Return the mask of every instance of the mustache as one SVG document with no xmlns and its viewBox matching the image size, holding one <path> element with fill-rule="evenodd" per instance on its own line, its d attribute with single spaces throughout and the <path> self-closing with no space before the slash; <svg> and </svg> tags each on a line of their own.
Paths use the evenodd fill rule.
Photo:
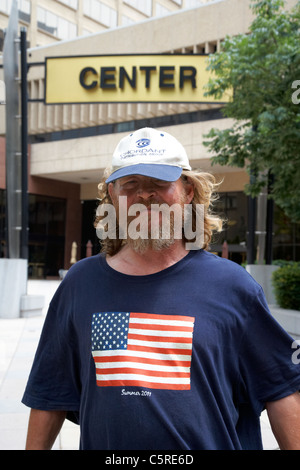
<svg viewBox="0 0 300 470">
<path fill-rule="evenodd" d="M 152 198 L 146 201 L 143 201 L 142 205 L 146 207 L 147 209 L 151 207 L 151 205 L 159 205 L 162 203 L 154 198 Z"/>
</svg>

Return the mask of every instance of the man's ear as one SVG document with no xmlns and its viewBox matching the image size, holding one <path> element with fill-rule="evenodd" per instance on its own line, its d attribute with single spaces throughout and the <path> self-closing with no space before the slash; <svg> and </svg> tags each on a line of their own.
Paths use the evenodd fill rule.
<svg viewBox="0 0 300 470">
<path fill-rule="evenodd" d="M 113 184 L 112 182 L 108 184 L 108 192 L 111 199 L 113 202 L 113 199 L 115 195 L 114 186 L 114 182 Z"/>
<path fill-rule="evenodd" d="M 186 196 L 186 203 L 189 204 L 193 200 L 194 196 L 194 186 L 192 182 L 191 182 L 188 177 L 187 180 L 184 184 Z"/>
</svg>

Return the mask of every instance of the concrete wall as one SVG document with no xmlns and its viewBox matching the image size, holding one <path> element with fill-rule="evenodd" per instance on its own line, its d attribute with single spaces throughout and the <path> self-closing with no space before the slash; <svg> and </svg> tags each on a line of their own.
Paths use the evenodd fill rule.
<svg viewBox="0 0 300 470">
<path fill-rule="evenodd" d="M 84 181 L 97 182 L 102 175 L 103 169 L 109 166 L 112 154 L 117 144 L 121 138 L 127 134 L 127 133 L 108 134 L 82 138 L 33 144 L 31 148 L 31 175 L 37 175 L 54 179 L 77 182 L 82 185 Z M 163 129 L 169 132 L 180 141 L 185 148 L 189 157 L 192 167 L 207 170 L 211 169 L 210 159 L 211 155 L 203 145 L 203 135 L 209 132 L 212 127 L 217 127 L 223 129 L 232 126 L 232 120 L 225 119 L 208 121 L 167 127 Z M 214 172 L 221 171 L 223 174 L 224 168 L 214 167 Z"/>
</svg>

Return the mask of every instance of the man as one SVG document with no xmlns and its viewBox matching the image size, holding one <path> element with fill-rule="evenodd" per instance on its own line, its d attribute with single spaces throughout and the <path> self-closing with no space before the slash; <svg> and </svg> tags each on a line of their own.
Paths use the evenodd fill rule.
<svg viewBox="0 0 300 470">
<path fill-rule="evenodd" d="M 215 450 L 262 449 L 258 417 L 266 407 L 274 433 L 282 449 L 300 449 L 300 366 L 292 360 L 292 340 L 271 317 L 261 288 L 241 266 L 209 253 L 207 249 L 213 230 L 220 230 L 220 220 L 210 210 L 215 181 L 209 175 L 192 171 L 185 151 L 179 142 L 167 133 L 147 128 L 137 131 L 122 139 L 115 151 L 109 177 L 100 186 L 101 203 L 96 225 L 102 238 L 103 253 L 76 263 L 61 284 L 51 303 L 23 401 L 31 409 L 26 449 L 50 449 L 66 417 L 79 423 L 81 428 L 80 449 L 132 450 L 137 449 L 167 450 L 208 449 Z M 171 207 L 169 236 L 164 233 L 163 218 L 157 209 L 163 205 Z M 112 203 L 117 220 L 116 224 L 100 209 L 105 203 L 107 213 Z M 192 214 L 191 227 L 187 230 L 186 214 Z M 181 221 L 181 231 L 175 230 L 175 218 Z M 202 227 L 201 244 L 196 228 Z M 196 225 L 201 214 L 203 223 Z M 184 211 L 191 206 L 193 211 Z"/>
</svg>

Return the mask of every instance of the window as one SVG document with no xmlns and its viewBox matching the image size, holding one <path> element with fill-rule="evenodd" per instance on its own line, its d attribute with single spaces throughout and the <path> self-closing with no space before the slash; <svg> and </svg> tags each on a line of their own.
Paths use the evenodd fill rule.
<svg viewBox="0 0 300 470">
<path fill-rule="evenodd" d="M 31 5 L 29 0 L 18 0 L 18 5 L 19 17 L 20 19 L 29 23 L 30 22 L 31 6 Z M 12 0 L 1 0 L 0 3 L 0 10 L 8 15 L 10 14 L 12 5 Z"/>
<path fill-rule="evenodd" d="M 37 9 L 37 15 L 38 27 L 44 31 L 53 35 L 60 39 L 65 40 L 72 39 L 77 36 L 77 25 L 63 18 L 58 16 L 51 12 L 43 8 L 39 7 Z"/>
<path fill-rule="evenodd" d="M 109 27 L 113 27 L 117 26 L 117 12 L 116 10 L 97 0 L 85 0 L 83 4 L 83 13 L 96 21 L 101 23 Z"/>
<path fill-rule="evenodd" d="M 124 15 L 122 15 L 122 25 L 125 26 L 132 25 L 134 22 L 135 21 L 130 18 Z"/>
<path fill-rule="evenodd" d="M 186 8 L 191 8 L 199 6 L 204 3 L 205 3 L 205 0 L 204 1 L 202 0 L 186 0 L 185 7 Z"/>
<path fill-rule="evenodd" d="M 28 0 L 20 0 L 18 1 L 19 17 L 20 19 L 27 22 L 28 23 L 30 23 L 30 18 L 31 8 L 30 1 Z"/>
<path fill-rule="evenodd" d="M 273 260 L 282 259 L 294 261 L 300 261 L 300 223 L 293 223 L 284 213 L 284 211 L 274 204 L 273 246 Z"/>
<path fill-rule="evenodd" d="M 63 199 L 45 196 L 35 195 L 29 195 L 29 272 L 29 276 L 35 278 L 42 278 L 48 276 L 58 276 L 58 270 L 64 267 L 65 222 L 66 206 L 66 201 Z"/>
<path fill-rule="evenodd" d="M 155 13 L 157 17 L 159 17 L 167 15 L 171 13 L 170 10 L 169 10 L 165 7 L 158 3 L 156 5 L 156 11 Z"/>
<path fill-rule="evenodd" d="M 222 248 L 222 244 L 227 241 L 229 248 L 229 258 L 234 261 L 241 263 L 246 262 L 247 230 L 247 196 L 242 192 L 228 192 L 219 194 L 219 198 L 213 211 L 225 219 L 224 230 L 219 234 L 215 234 L 211 246 L 211 250 L 221 254 Z M 273 237 L 273 259 L 276 260 L 280 259 L 296 261 L 300 261 L 300 223 L 293 223 L 275 203 L 274 208 Z"/>
<path fill-rule="evenodd" d="M 126 0 L 126 3 L 148 16 L 152 16 L 152 0 Z"/>
<path fill-rule="evenodd" d="M 246 261 L 247 221 L 247 196 L 242 192 L 228 192 L 224 193 L 219 193 L 219 198 L 215 204 L 214 208 L 214 212 L 226 220 L 225 221 L 223 232 L 214 234 L 211 246 L 211 251 L 221 253 L 224 240 L 229 244 L 229 258 L 234 261 L 240 264 Z"/>
<path fill-rule="evenodd" d="M 12 4 L 12 0 L 1 0 L 0 5 L 0 11 L 1 11 L 9 15 L 10 13 Z"/>
<path fill-rule="evenodd" d="M 74 9 L 75 10 L 79 9 L 78 8 L 78 0 L 57 0 L 60 2 Z"/>
</svg>

